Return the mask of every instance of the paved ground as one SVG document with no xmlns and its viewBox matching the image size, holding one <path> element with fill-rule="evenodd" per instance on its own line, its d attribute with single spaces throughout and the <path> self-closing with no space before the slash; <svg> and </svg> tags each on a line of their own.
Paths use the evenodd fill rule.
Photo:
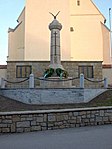
<svg viewBox="0 0 112 149">
<path fill-rule="evenodd" d="M 108 125 L 104 126 L 86 127 L 80 128 L 76 128 L 59 130 L 49 131 L 37 132 L 21 134 L 15 134 L 1 135 L 0 138 L 0 149 L 112 149 L 112 125 Z"/>
</svg>

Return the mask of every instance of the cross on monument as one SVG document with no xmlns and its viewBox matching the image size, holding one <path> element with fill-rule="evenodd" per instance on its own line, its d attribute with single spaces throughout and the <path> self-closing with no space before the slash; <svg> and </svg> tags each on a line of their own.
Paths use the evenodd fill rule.
<svg viewBox="0 0 112 149">
<path fill-rule="evenodd" d="M 55 36 L 55 53 L 54 53 L 56 56 L 56 36 L 57 34 L 56 30 L 54 34 Z"/>
</svg>

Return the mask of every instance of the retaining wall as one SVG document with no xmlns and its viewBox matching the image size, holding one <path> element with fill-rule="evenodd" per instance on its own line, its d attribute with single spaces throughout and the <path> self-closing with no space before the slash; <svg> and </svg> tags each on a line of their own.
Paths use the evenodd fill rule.
<svg viewBox="0 0 112 149">
<path fill-rule="evenodd" d="M 0 95 L 16 100 L 24 103 L 31 104 L 57 104 L 74 103 L 80 103 L 87 102 L 91 100 L 95 97 L 99 95 L 105 91 L 107 90 L 105 89 L 90 89 L 72 88 L 62 88 L 52 89 L 54 88 L 44 89 L 39 88 L 37 89 L 0 89 Z"/>
<path fill-rule="evenodd" d="M 0 112 L 0 133 L 13 133 L 28 132 L 37 131 L 48 130 L 59 129 L 75 127 L 90 126 L 97 125 L 112 124 L 112 107 L 98 107 L 96 108 L 90 108 L 72 109 L 53 110 L 47 110 L 33 111 L 15 112 Z"/>
</svg>

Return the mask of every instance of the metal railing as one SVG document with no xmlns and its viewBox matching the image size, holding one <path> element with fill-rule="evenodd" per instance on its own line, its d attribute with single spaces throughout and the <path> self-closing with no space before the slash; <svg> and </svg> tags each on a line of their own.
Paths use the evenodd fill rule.
<svg viewBox="0 0 112 149">
<path fill-rule="evenodd" d="M 5 79 L 4 80 L 5 82 L 13 84 L 16 84 L 25 82 L 29 80 L 29 77 L 25 79 L 20 81 L 9 81 Z"/>
<path fill-rule="evenodd" d="M 51 79 L 47 78 L 49 79 L 43 78 L 34 77 L 36 78 L 34 79 L 45 81 L 53 82 L 57 82 L 70 81 L 71 79 L 71 81 L 76 79 L 80 79 L 80 77 L 68 78 L 64 79 L 66 78 L 62 79 L 54 80 L 56 79 Z"/>
<path fill-rule="evenodd" d="M 88 81 L 93 83 L 97 83 L 104 82 L 105 79 L 99 80 L 91 80 L 87 78 L 84 77 L 84 79 Z"/>
</svg>

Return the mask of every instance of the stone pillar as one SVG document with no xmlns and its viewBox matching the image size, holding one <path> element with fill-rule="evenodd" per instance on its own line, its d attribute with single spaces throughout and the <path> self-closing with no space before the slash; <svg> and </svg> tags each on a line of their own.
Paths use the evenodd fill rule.
<svg viewBox="0 0 112 149">
<path fill-rule="evenodd" d="M 80 74 L 80 88 L 84 88 L 84 74 Z"/>
<path fill-rule="evenodd" d="M 56 17 L 59 13 L 59 11 L 55 17 L 52 13 L 49 14 L 52 14 L 54 18 L 54 20 L 49 24 L 49 28 L 51 32 L 51 40 L 50 55 L 50 64 L 44 73 L 44 78 L 53 77 L 57 77 L 58 75 L 58 79 L 62 79 L 63 77 L 66 78 L 68 77 L 68 73 L 67 72 L 63 67 L 61 64 L 61 60 L 60 47 L 60 30 L 62 29 L 62 25 L 57 21 Z M 61 84 L 63 84 L 62 82 Z"/>
<path fill-rule="evenodd" d="M 5 83 L 6 83 L 4 79 L 5 78 L 0 78 L 1 84 L 1 88 L 5 88 Z"/>
<path fill-rule="evenodd" d="M 59 68 L 63 69 L 63 65 L 62 67 L 61 62 L 60 47 L 60 31 L 62 28 L 62 26 L 56 19 L 55 17 L 54 20 L 50 23 L 49 28 L 51 32 L 51 41 L 50 56 L 50 66 L 48 67 L 55 69 Z"/>
<path fill-rule="evenodd" d="M 107 78 L 104 78 L 104 88 L 108 88 L 108 82 Z"/>
<path fill-rule="evenodd" d="M 29 83 L 29 88 L 34 88 L 34 74 L 30 74 Z"/>
</svg>

